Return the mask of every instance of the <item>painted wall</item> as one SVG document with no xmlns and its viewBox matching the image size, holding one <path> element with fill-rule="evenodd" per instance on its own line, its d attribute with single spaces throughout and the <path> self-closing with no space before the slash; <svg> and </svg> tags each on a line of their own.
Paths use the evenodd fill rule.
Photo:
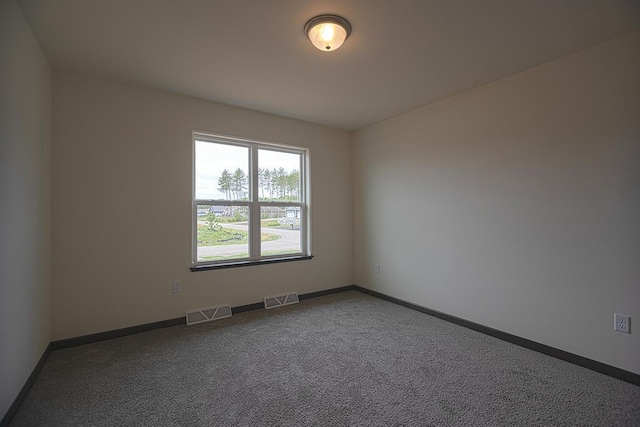
<svg viewBox="0 0 640 427">
<path fill-rule="evenodd" d="M 53 77 L 53 254 L 52 340 L 56 340 L 183 316 L 186 310 L 227 302 L 235 306 L 263 301 L 263 296 L 289 289 L 304 293 L 353 284 L 351 146 L 349 133 L 303 122 L 135 86 L 130 86 L 54 70 Z M 191 273 L 191 238 L 192 130 L 196 130 L 308 147 L 311 155 L 313 260 Z M 171 283 L 174 279 L 182 282 L 182 294 L 171 294 Z"/>
<path fill-rule="evenodd" d="M 640 323 L 640 73 L 640 33 L 636 32 L 355 132 L 353 146 L 355 266 L 356 284 L 411 302 L 625 369 L 640 374 L 640 330 L 633 325 Z M 632 315 L 632 335 L 626 335 L 613 331 L 613 312 Z M 380 275 L 373 272 L 375 263 L 380 263 Z"/>
<path fill-rule="evenodd" d="M 51 171 L 51 69 L 39 45 L 18 8 L 13 0 L 0 0 L 0 419 L 4 416 L 43 354 L 50 340 L 51 219 L 50 185 Z"/>
</svg>

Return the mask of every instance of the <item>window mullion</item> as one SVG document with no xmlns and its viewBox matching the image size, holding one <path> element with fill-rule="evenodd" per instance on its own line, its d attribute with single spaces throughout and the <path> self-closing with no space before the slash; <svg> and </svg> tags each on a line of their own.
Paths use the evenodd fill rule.
<svg viewBox="0 0 640 427">
<path fill-rule="evenodd" d="M 250 151 L 250 166 L 251 170 L 250 177 L 250 198 L 251 202 L 250 209 L 250 257 L 255 259 L 260 257 L 260 243 L 261 234 L 260 225 L 260 207 L 258 201 L 259 194 L 258 175 L 258 149 L 254 144 Z"/>
</svg>

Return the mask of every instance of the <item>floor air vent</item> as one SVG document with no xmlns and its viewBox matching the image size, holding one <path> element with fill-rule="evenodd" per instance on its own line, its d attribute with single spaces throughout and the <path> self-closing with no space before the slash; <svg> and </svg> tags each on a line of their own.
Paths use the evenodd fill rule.
<svg viewBox="0 0 640 427">
<path fill-rule="evenodd" d="M 293 292 L 291 293 L 277 296 L 265 297 L 264 302 L 265 309 L 269 309 L 286 305 L 294 304 L 299 302 L 299 300 L 297 292 Z"/>
<path fill-rule="evenodd" d="M 232 314 L 231 306 L 229 304 L 225 304 L 217 307 L 212 307 L 189 311 L 186 314 L 186 321 L 187 325 L 189 325 L 206 322 L 223 318 L 230 317 Z"/>
</svg>

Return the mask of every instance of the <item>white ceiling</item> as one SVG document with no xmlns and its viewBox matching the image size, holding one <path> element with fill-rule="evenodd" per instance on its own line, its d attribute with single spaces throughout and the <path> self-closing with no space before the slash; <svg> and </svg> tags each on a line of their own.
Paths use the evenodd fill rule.
<svg viewBox="0 0 640 427">
<path fill-rule="evenodd" d="M 17 0 L 52 66 L 171 91 L 210 100 L 349 130 L 355 130 L 418 107 L 524 70 L 640 28 L 640 0 L 246 0 Z M 322 13 L 338 14 L 349 20 L 353 28 L 352 35 L 339 50 L 329 53 L 315 49 L 302 32 L 307 19 Z"/>
</svg>

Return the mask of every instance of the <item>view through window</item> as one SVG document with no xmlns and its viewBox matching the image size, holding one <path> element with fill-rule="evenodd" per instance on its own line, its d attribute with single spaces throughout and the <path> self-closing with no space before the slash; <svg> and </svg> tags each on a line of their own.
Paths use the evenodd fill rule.
<svg viewBox="0 0 640 427">
<path fill-rule="evenodd" d="M 222 264 L 230 262 L 269 259 L 299 255 L 308 255 L 307 244 L 308 221 L 307 216 L 306 174 L 307 150 L 297 148 L 202 134 L 194 134 L 194 209 L 193 264 Z"/>
</svg>

